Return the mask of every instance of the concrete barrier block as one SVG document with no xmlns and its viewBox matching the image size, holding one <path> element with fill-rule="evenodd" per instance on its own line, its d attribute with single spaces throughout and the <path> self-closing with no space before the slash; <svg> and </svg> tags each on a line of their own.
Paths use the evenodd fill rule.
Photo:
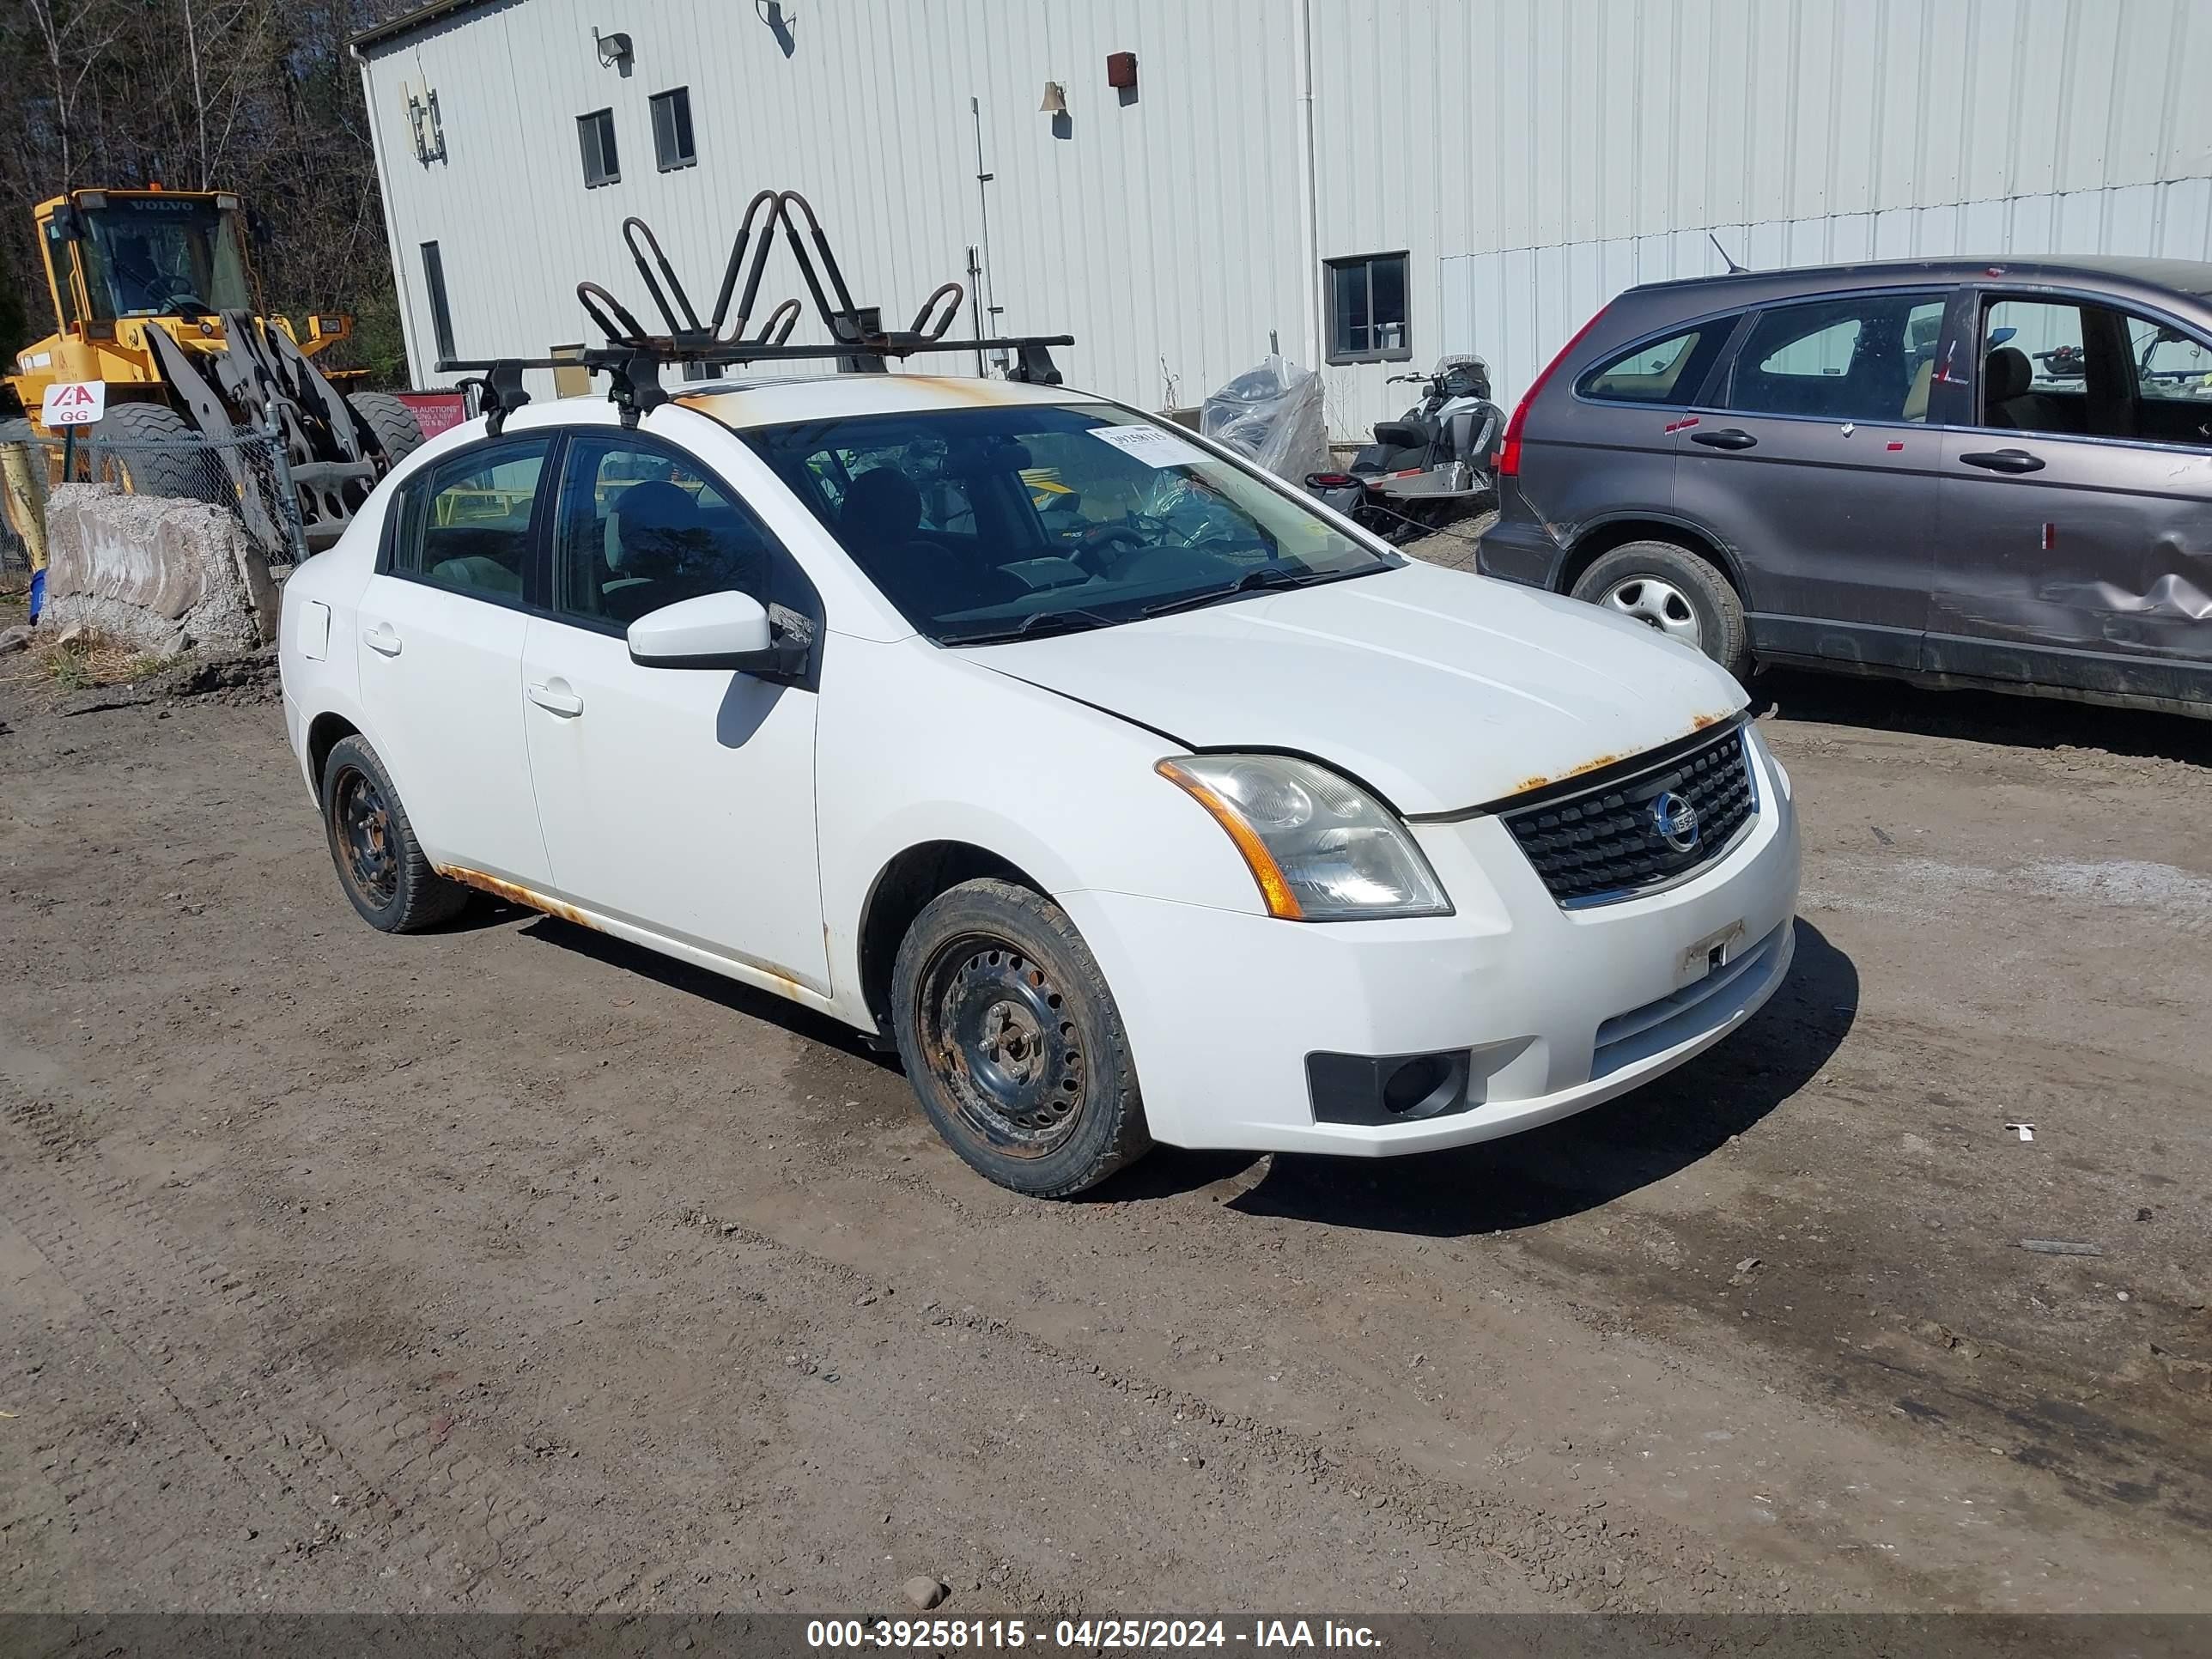
<svg viewBox="0 0 2212 1659">
<path fill-rule="evenodd" d="M 248 647 L 275 639 L 278 603 L 266 563 L 233 513 L 206 503 L 127 494 L 111 484 L 67 484 L 57 487 L 49 498 L 46 519 L 49 559 L 42 624 L 81 623 L 157 655 L 170 655 L 194 647 Z"/>
</svg>

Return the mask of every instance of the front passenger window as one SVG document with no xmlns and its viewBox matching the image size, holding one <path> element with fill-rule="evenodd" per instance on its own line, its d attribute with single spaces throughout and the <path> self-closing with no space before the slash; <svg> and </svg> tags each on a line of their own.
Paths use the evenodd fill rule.
<svg viewBox="0 0 2212 1659">
<path fill-rule="evenodd" d="M 767 533 L 747 508 L 666 451 L 618 434 L 576 438 L 568 449 L 561 504 L 557 556 L 558 610 L 566 617 L 614 632 L 649 611 L 681 600 L 735 589 L 769 602 L 769 556 Z"/>
<path fill-rule="evenodd" d="M 434 465 L 408 482 L 392 558 L 392 572 L 451 590 L 514 603 L 524 598 L 530 527 L 550 442 L 536 437 L 470 451 Z"/>
</svg>

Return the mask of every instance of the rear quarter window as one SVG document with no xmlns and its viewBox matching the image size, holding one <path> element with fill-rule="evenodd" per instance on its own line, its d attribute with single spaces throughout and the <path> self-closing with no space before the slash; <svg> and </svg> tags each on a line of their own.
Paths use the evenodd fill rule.
<svg viewBox="0 0 2212 1659">
<path fill-rule="evenodd" d="M 1594 400 L 1661 404 L 1686 404 L 1695 398 L 1738 319 L 1733 316 L 1707 320 L 1673 334 L 1643 342 L 1613 356 L 1586 372 L 1577 384 L 1577 395 Z"/>
</svg>

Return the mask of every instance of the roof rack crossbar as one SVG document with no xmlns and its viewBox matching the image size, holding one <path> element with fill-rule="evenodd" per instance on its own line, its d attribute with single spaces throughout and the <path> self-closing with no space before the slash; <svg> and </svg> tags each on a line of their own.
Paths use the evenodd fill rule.
<svg viewBox="0 0 2212 1659">
<path fill-rule="evenodd" d="M 751 363 L 836 360 L 855 355 L 901 359 L 921 355 L 1001 350 L 1015 354 L 1018 362 L 1010 378 L 1037 384 L 1060 384 L 1060 376 L 1049 356 L 1049 349 L 1074 343 L 1071 335 L 927 340 L 902 334 L 850 343 L 796 345 L 757 340 L 740 342 L 688 340 L 669 336 L 647 336 L 558 356 L 477 360 L 441 359 L 434 367 L 440 373 L 546 370 L 580 367 L 599 374 L 644 359 L 659 366 L 690 364 L 714 367 L 739 367 Z"/>
</svg>

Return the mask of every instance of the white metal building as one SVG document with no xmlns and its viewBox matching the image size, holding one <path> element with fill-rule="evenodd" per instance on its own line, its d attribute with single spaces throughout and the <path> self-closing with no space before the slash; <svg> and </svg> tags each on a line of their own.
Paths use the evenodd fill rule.
<svg viewBox="0 0 2212 1659">
<path fill-rule="evenodd" d="M 2212 8 L 2205 0 L 441 0 L 358 40 L 416 382 L 436 385 L 441 325 L 461 356 L 536 354 L 586 337 L 574 284 L 592 276 L 650 317 L 618 228 L 633 213 L 652 223 L 704 310 L 747 199 L 763 185 L 799 189 L 823 216 L 858 299 L 901 325 L 941 280 L 981 287 L 1000 331 L 1073 332 L 1068 380 L 1148 408 L 1191 404 L 1269 349 L 1328 368 L 1331 431 L 1349 437 L 1411 399 L 1384 379 L 1463 350 L 1485 356 L 1507 402 L 1592 310 L 1632 283 L 1723 269 L 1722 252 L 1751 266 L 1958 252 L 2098 252 L 2212 258 Z M 763 304 L 800 288 L 779 253 Z"/>
</svg>

